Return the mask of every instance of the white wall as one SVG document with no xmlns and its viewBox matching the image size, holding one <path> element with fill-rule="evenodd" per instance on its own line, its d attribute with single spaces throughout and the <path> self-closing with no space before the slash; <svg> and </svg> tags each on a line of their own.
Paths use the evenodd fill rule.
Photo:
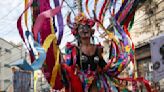
<svg viewBox="0 0 164 92">
<path fill-rule="evenodd" d="M 9 64 L 18 60 L 24 57 L 25 55 L 25 50 L 20 47 L 17 46 L 4 40 L 0 38 L 0 49 L 1 47 L 0 54 L 0 64 L 1 62 L 0 71 L 1 69 L 0 74 L 0 80 L 1 82 L 0 87 L 1 87 L 0 91 L 4 91 L 9 84 L 11 84 L 12 80 L 12 72 L 11 68 L 4 67 L 5 64 Z M 3 82 L 6 80 L 11 80 L 6 83 Z"/>
</svg>

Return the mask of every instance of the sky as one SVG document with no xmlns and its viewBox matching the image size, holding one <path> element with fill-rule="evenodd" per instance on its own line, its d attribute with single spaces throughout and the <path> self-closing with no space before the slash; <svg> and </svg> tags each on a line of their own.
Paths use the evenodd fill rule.
<svg viewBox="0 0 164 92">
<path fill-rule="evenodd" d="M 13 41 L 11 42 L 17 43 L 21 42 L 21 39 L 18 33 L 17 27 L 15 26 L 17 26 L 16 23 L 19 16 L 23 10 L 24 5 L 24 1 L 22 0 L 2 0 L 4 1 L 0 2 L 0 38 L 2 38 L 8 41 Z"/>
<path fill-rule="evenodd" d="M 22 42 L 22 40 L 19 35 L 17 28 L 17 20 L 23 11 L 24 9 L 24 0 L 3 0 L 3 2 L 0 2 L 0 14 L 1 12 L 0 17 L 0 38 L 2 38 L 8 41 L 10 41 L 17 44 L 21 42 Z M 69 41 L 72 41 L 73 39 L 71 35 L 70 36 L 70 31 L 67 26 L 66 28 L 65 26 L 64 30 L 64 34 L 62 42 L 62 44 L 64 44 Z M 66 18 L 66 13 L 67 15 L 68 11 L 70 11 L 69 7 L 67 7 L 64 3 L 64 6 L 62 10 L 63 14 L 63 17 Z M 94 4 L 91 1 L 93 0 L 90 0 L 89 5 Z M 70 0 L 67 0 L 68 3 L 71 4 Z M 100 7 L 102 5 L 101 1 L 100 3 Z M 22 22 L 22 26 L 24 27 L 24 25 Z M 95 34 L 98 35 L 98 33 Z M 53 0 L 49 0 L 51 1 Z M 100 9 L 99 7 L 98 9 Z"/>
</svg>

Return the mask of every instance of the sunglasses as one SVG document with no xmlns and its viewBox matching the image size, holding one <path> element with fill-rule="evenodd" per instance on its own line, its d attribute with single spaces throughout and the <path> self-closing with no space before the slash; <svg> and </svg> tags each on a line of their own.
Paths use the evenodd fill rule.
<svg viewBox="0 0 164 92">
<path fill-rule="evenodd" d="M 83 30 L 87 31 L 88 29 L 88 31 L 92 29 L 91 28 L 89 25 L 79 25 L 78 28 L 78 30 L 82 30 L 85 31 Z"/>
</svg>

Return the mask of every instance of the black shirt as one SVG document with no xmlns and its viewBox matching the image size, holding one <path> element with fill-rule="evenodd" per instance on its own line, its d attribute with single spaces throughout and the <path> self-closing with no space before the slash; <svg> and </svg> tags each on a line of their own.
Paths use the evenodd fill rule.
<svg viewBox="0 0 164 92">
<path fill-rule="evenodd" d="M 80 52 L 82 51 L 77 48 L 77 58 L 76 65 L 77 63 L 80 68 L 82 67 L 82 70 L 87 70 L 89 67 L 90 65 L 90 69 L 93 71 L 95 71 L 98 65 L 101 69 L 102 68 L 106 65 L 106 63 L 103 58 L 104 57 L 100 56 L 99 51 L 99 47 L 96 47 L 96 49 L 95 53 L 91 56 L 89 56 L 85 54 L 82 52 Z"/>
</svg>

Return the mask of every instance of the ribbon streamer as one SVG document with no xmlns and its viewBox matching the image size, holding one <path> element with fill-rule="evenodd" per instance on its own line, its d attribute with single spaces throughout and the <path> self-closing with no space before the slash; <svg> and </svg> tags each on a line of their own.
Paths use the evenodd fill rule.
<svg viewBox="0 0 164 92">
<path fill-rule="evenodd" d="M 40 29 L 41 28 L 43 23 L 46 18 L 50 18 L 55 15 L 61 10 L 61 6 L 56 7 L 55 9 L 51 9 L 41 13 L 41 14 L 38 15 L 38 18 L 37 18 L 35 23 L 34 26 L 33 30 L 34 34 L 34 38 L 36 41 L 38 34 L 38 33 Z"/>
<path fill-rule="evenodd" d="M 24 15 L 25 20 L 25 24 L 28 30 L 27 22 L 28 12 L 26 11 Z M 25 0 L 25 9 L 27 7 L 28 1 L 29 0 Z"/>
<path fill-rule="evenodd" d="M 17 27 L 20 35 L 22 39 L 26 46 L 27 46 L 26 41 L 25 43 L 24 33 L 21 25 L 22 21 L 21 23 L 22 17 L 23 15 L 32 4 L 33 2 L 33 0 L 30 0 L 26 7 L 25 8 L 25 9 L 18 19 L 17 23 Z"/>
<path fill-rule="evenodd" d="M 89 9 L 88 8 L 88 4 L 89 0 L 86 0 L 85 7 L 86 5 L 86 10 L 89 16 L 90 16 Z"/>
<path fill-rule="evenodd" d="M 34 60 L 32 64 L 30 65 L 26 60 L 22 59 L 10 64 L 10 66 L 17 66 L 22 69 L 25 70 L 32 71 L 36 70 L 41 69 L 41 68 L 43 64 L 45 59 L 46 59 L 46 55 L 45 50 L 39 45 L 37 44 L 34 46 L 39 53 L 39 54 L 38 58 Z"/>
<path fill-rule="evenodd" d="M 57 39 L 57 44 L 58 46 L 61 42 L 61 41 L 63 34 L 63 27 L 64 29 L 63 21 L 63 17 L 61 12 L 60 10 L 57 14 L 57 18 L 59 30 L 58 41 Z M 57 7 L 61 4 L 59 4 L 59 0 L 54 0 L 55 7 Z M 62 7 L 63 4 L 63 0 L 61 5 Z"/>
</svg>

